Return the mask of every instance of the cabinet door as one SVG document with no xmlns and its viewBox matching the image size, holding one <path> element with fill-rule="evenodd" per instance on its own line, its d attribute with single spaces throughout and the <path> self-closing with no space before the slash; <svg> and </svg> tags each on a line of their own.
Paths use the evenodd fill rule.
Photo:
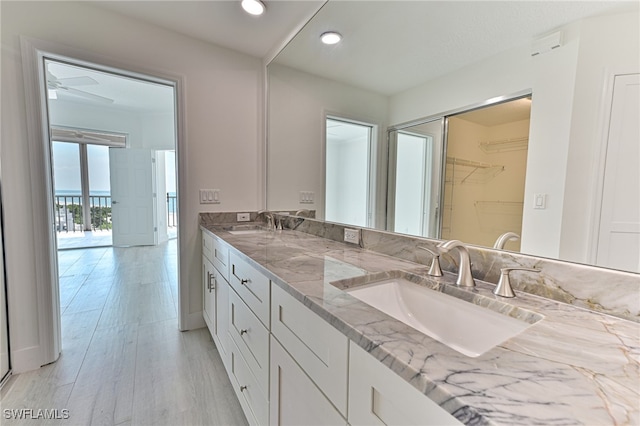
<svg viewBox="0 0 640 426">
<path fill-rule="evenodd" d="M 229 338 L 228 332 L 229 326 L 229 297 L 230 287 L 226 280 L 221 276 L 217 279 L 215 305 L 216 303 L 215 316 L 216 320 L 215 325 L 215 331 L 214 340 L 224 364 L 228 370 L 229 354 L 228 340 Z"/>
<path fill-rule="evenodd" d="M 272 332 L 275 337 L 286 349 L 307 374 L 343 415 L 347 416 L 347 390 L 348 368 L 348 338 L 323 319 L 277 285 L 272 284 Z"/>
<path fill-rule="evenodd" d="M 349 370 L 349 424 L 354 426 L 393 425 L 409 425 L 434 426 L 463 425 L 458 420 L 430 399 L 408 383 L 356 344 L 350 341 Z"/>
<path fill-rule="evenodd" d="M 215 290 L 216 272 L 211 262 L 203 255 L 202 260 L 203 299 L 203 314 L 205 322 L 212 336 L 215 334 Z"/>
<path fill-rule="evenodd" d="M 346 421 L 338 412 L 311 380 L 275 339 L 271 336 L 271 353 L 270 410 L 270 425 L 274 426 L 287 425 L 345 425 Z"/>
</svg>

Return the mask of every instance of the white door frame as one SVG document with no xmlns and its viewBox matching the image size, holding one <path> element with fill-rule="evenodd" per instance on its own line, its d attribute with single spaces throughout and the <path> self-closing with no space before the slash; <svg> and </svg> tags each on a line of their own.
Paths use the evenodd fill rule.
<svg viewBox="0 0 640 426">
<path fill-rule="evenodd" d="M 52 42 L 26 37 L 20 37 L 27 118 L 27 129 L 32 187 L 31 194 L 33 207 L 32 214 L 35 247 L 34 258 L 37 298 L 37 316 L 40 344 L 32 349 L 30 359 L 24 360 L 24 364 L 33 367 L 53 362 L 58 358 L 61 348 L 59 290 L 57 263 L 57 251 L 54 225 L 50 143 L 47 110 L 48 93 L 44 89 L 45 76 L 44 63 L 45 58 L 71 63 L 76 65 L 172 86 L 175 90 L 176 150 L 177 171 L 178 213 L 184 201 L 180 194 L 186 194 L 180 171 L 187 170 L 184 163 L 186 158 L 184 103 L 184 77 L 150 70 L 132 63 L 122 63 L 111 58 Z M 186 262 L 178 256 L 178 283 L 179 287 L 178 316 L 178 326 L 182 330 L 188 327 L 188 282 Z M 178 229 L 183 229 L 185 218 L 179 214 Z M 183 242 L 178 233 L 178 248 L 181 253 Z"/>
</svg>

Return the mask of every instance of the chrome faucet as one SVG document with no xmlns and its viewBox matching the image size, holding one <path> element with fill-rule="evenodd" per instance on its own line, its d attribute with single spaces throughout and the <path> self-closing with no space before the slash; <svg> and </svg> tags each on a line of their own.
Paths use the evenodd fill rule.
<svg viewBox="0 0 640 426">
<path fill-rule="evenodd" d="M 274 218 L 273 213 L 267 210 L 261 210 L 257 212 L 257 216 L 255 217 L 259 217 L 261 214 L 265 219 L 267 223 L 267 229 L 270 230 L 274 229 Z"/>
<path fill-rule="evenodd" d="M 305 209 L 301 209 L 297 211 L 296 210 L 295 216 L 308 217 L 309 217 L 310 211 L 311 210 Z"/>
<path fill-rule="evenodd" d="M 521 239 L 519 235 L 513 232 L 507 232 L 499 236 L 494 245 L 493 248 L 498 249 L 503 249 L 507 241 L 512 240 L 516 240 Z"/>
<path fill-rule="evenodd" d="M 436 247 L 441 254 L 456 248 L 458 249 L 459 257 L 460 261 L 459 266 L 458 276 L 456 281 L 456 285 L 464 287 L 475 287 L 475 282 L 472 275 L 470 258 L 469 253 L 465 245 L 461 242 L 457 240 L 451 240 L 438 244 Z"/>
<path fill-rule="evenodd" d="M 540 272 L 540 269 L 528 268 L 501 268 L 501 275 L 498 283 L 495 288 L 493 292 L 495 295 L 507 298 L 512 298 L 516 296 L 514 292 L 510 283 L 509 272 L 513 270 L 518 270 L 536 272 Z"/>
<path fill-rule="evenodd" d="M 443 275 L 439 261 L 440 254 L 433 251 L 426 247 L 422 246 L 419 246 L 416 248 L 421 249 L 426 251 L 432 255 L 432 261 L 427 275 L 438 277 L 442 277 Z"/>
</svg>

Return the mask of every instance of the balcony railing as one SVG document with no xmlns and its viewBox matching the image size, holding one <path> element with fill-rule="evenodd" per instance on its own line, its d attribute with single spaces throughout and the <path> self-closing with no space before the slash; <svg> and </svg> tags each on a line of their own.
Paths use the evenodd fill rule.
<svg viewBox="0 0 640 426">
<path fill-rule="evenodd" d="M 177 227 L 177 196 L 167 193 L 167 227 Z"/>
<path fill-rule="evenodd" d="M 89 195 L 90 217 L 91 223 L 89 229 L 85 226 L 83 213 L 82 196 L 76 195 L 55 195 L 55 217 L 56 231 L 61 232 L 82 232 L 85 230 L 111 230 L 111 195 Z"/>
<path fill-rule="evenodd" d="M 89 198 L 91 225 L 89 229 L 86 228 L 83 217 L 82 196 L 76 195 L 55 195 L 55 219 L 56 231 L 61 232 L 82 232 L 85 230 L 110 230 L 112 225 L 111 220 L 111 195 L 90 195 Z M 167 192 L 167 227 L 177 227 L 177 196 Z"/>
</svg>

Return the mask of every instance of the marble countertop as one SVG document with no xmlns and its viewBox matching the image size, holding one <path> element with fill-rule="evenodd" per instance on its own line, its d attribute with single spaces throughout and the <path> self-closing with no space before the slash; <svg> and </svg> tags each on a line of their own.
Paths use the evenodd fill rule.
<svg viewBox="0 0 640 426">
<path fill-rule="evenodd" d="M 426 275 L 425 266 L 362 249 L 357 246 L 338 242 L 291 230 L 232 236 L 219 225 L 201 225 L 202 229 L 212 232 L 240 252 L 272 280 L 465 424 L 517 425 L 522 424 L 568 425 L 573 424 L 640 424 L 640 324 L 520 292 L 515 299 L 503 299 L 491 294 L 494 284 L 477 281 L 476 294 L 542 315 L 542 319 L 517 336 L 475 358 L 466 356 L 363 303 L 331 284 L 337 281 L 400 270 Z M 442 283 L 454 285 L 455 276 L 445 272 Z"/>
</svg>

